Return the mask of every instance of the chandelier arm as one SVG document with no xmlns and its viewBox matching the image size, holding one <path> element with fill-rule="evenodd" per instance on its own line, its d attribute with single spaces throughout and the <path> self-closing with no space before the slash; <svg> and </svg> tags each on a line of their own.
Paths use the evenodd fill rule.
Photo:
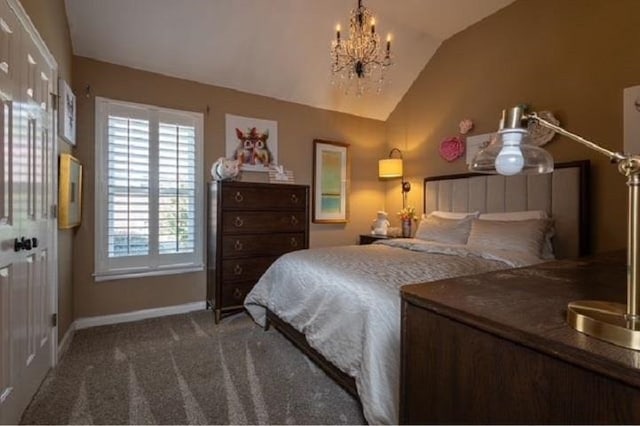
<svg viewBox="0 0 640 426">
<path fill-rule="evenodd" d="M 345 85 L 347 94 L 351 85 L 355 86 L 357 95 L 361 95 L 376 84 L 378 94 L 382 89 L 386 68 L 391 65 L 388 42 L 386 50 L 381 49 L 380 35 L 375 30 L 374 14 L 362 4 L 362 0 L 359 0 L 357 6 L 350 11 L 349 24 L 349 33 L 348 38 L 340 38 L 339 24 L 337 28 L 338 33 L 331 47 L 331 71 L 333 75 L 332 83 L 336 83 L 340 86 Z"/>
</svg>

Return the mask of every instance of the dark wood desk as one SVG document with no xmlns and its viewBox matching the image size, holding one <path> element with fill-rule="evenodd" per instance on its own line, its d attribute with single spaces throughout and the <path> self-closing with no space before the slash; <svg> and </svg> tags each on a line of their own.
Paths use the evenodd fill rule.
<svg viewBox="0 0 640 426">
<path fill-rule="evenodd" d="M 402 287 L 401 423 L 585 423 L 640 423 L 640 352 L 618 347 L 579 333 L 565 324 L 566 306 L 569 301 L 589 299 L 625 302 L 626 293 L 624 253 L 619 252 L 581 260 L 552 262 L 532 267 Z"/>
</svg>

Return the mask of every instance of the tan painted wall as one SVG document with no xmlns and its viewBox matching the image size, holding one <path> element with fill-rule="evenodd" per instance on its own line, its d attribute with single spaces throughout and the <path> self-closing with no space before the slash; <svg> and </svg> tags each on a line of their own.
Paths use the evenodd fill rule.
<svg viewBox="0 0 640 426">
<path fill-rule="evenodd" d="M 64 3 L 64 0 L 20 0 L 25 10 L 49 49 L 57 61 L 59 77 L 71 82 L 72 74 L 72 49 Z M 70 230 L 59 230 L 58 235 L 58 307 L 59 321 L 58 334 L 60 340 L 74 319 L 73 312 L 72 254 L 74 232 Z M 57 143 L 59 152 L 71 152 L 71 146 L 61 140 Z"/>
<path fill-rule="evenodd" d="M 640 2 L 636 0 L 520 0 L 444 42 L 387 121 L 390 145 L 400 147 L 405 153 L 407 173 L 414 186 L 409 197 L 410 203 L 422 209 L 422 178 L 426 176 L 463 172 L 467 169 L 463 158 L 449 164 L 438 155 L 438 145 L 443 138 L 457 134 L 458 122 L 465 117 L 472 118 L 476 125 L 474 135 L 496 130 L 501 109 L 525 102 L 538 110 L 552 110 L 567 129 L 600 142 L 609 149 L 623 150 L 622 89 L 640 83 L 640 33 L 639 28 Z M 592 245 L 597 252 L 626 247 L 626 181 L 604 157 L 562 137 L 556 137 L 547 147 L 557 161 L 588 159 L 592 161 Z M 387 187 L 387 207 L 394 212 L 400 205 L 399 185 L 394 184 Z"/>
<path fill-rule="evenodd" d="M 376 210 L 384 207 L 383 183 L 378 182 L 375 162 L 386 150 L 383 122 L 327 111 L 240 92 L 173 78 L 105 63 L 81 57 L 73 57 L 73 85 L 78 101 L 78 145 L 77 154 L 84 167 L 83 221 L 75 240 L 74 251 L 74 305 L 76 318 L 172 305 L 205 300 L 205 273 L 197 273 L 149 278 L 111 281 L 95 283 L 92 277 L 94 261 L 94 116 L 95 96 L 99 96 L 178 109 L 203 112 L 210 105 L 210 113 L 205 116 L 205 175 L 202 182 L 209 180 L 208 171 L 212 162 L 224 154 L 225 113 L 229 113 L 278 121 L 278 161 L 294 172 L 296 183 L 312 184 L 312 142 L 314 138 L 343 141 L 351 144 L 352 177 L 351 196 L 351 221 L 346 225 L 311 225 L 311 245 L 315 247 L 355 243 L 359 233 L 367 232 Z M 85 88 L 91 86 L 91 95 L 85 98 Z"/>
<path fill-rule="evenodd" d="M 422 208 L 421 179 L 428 175 L 463 172 L 466 168 L 462 160 L 449 164 L 437 155 L 437 146 L 444 137 L 455 134 L 459 120 L 468 116 L 476 122 L 475 134 L 494 131 L 500 109 L 522 102 L 554 111 L 564 125 L 613 149 L 622 149 L 622 115 L 621 98 L 622 88 L 640 83 L 640 56 L 632 54 L 640 43 L 640 34 L 635 27 L 640 11 L 640 2 L 633 0 L 602 1 L 598 0 L 520 0 L 444 42 L 386 123 L 378 122 L 125 68 L 77 57 L 73 59 L 73 84 L 79 103 L 79 147 L 76 153 L 85 166 L 84 220 L 73 245 L 73 231 L 59 232 L 60 337 L 74 318 L 121 312 L 202 300 L 204 296 L 204 274 L 195 274 L 99 283 L 93 283 L 93 97 L 84 98 L 85 86 L 91 85 L 93 95 L 198 111 L 210 105 L 211 111 L 205 120 L 205 170 L 223 151 L 225 112 L 278 120 L 280 137 L 279 160 L 294 171 L 298 183 L 311 184 L 312 139 L 321 138 L 351 142 L 352 166 L 351 221 L 348 225 L 312 225 L 311 246 L 353 243 L 360 232 L 366 232 L 375 211 L 386 206 L 394 221 L 401 200 L 398 182 L 388 183 L 385 197 L 379 192 L 383 187 L 376 177 L 376 161 L 395 145 L 405 152 L 407 174 L 414 185 L 408 203 Z M 592 204 L 593 238 L 597 252 L 625 246 L 625 181 L 604 158 L 560 137 L 547 146 L 558 161 L 588 158 L 593 162 Z M 72 69 L 71 48 L 63 0 L 20 0 L 60 65 L 60 76 L 71 81 Z M 70 151 L 69 146 L 60 142 L 60 151 Z"/>
</svg>

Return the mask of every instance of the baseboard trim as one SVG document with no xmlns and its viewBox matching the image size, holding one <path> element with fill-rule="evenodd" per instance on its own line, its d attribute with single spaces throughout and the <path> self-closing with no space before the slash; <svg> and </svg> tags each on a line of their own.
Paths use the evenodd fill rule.
<svg viewBox="0 0 640 426">
<path fill-rule="evenodd" d="M 70 346 L 74 336 L 76 328 L 76 322 L 72 322 L 69 326 L 63 337 L 60 341 L 58 345 L 57 356 L 57 362 L 59 362 Z"/>
<path fill-rule="evenodd" d="M 80 318 L 74 321 L 75 330 L 79 330 L 99 326 L 136 321 L 146 319 L 171 315 L 186 313 L 194 311 L 207 309 L 205 301 L 165 307 L 148 309 L 118 314 Z"/>
</svg>

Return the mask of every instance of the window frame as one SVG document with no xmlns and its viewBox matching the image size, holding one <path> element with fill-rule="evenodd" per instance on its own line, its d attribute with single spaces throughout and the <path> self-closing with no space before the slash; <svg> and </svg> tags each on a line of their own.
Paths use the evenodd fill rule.
<svg viewBox="0 0 640 426">
<path fill-rule="evenodd" d="M 96 143 L 95 156 L 95 212 L 94 277 L 95 281 L 101 281 L 192 272 L 204 270 L 204 184 L 201 178 L 203 173 L 203 125 L 204 117 L 202 113 L 183 111 L 117 100 L 101 97 L 95 97 L 95 139 Z M 108 119 L 109 113 L 119 113 L 129 118 L 149 120 L 149 200 L 149 254 L 137 256 L 108 257 Z M 195 130 L 195 200 L 194 249 L 193 253 L 173 254 L 158 254 L 159 191 L 158 186 L 159 123 L 161 121 L 173 124 L 193 126 Z"/>
</svg>

